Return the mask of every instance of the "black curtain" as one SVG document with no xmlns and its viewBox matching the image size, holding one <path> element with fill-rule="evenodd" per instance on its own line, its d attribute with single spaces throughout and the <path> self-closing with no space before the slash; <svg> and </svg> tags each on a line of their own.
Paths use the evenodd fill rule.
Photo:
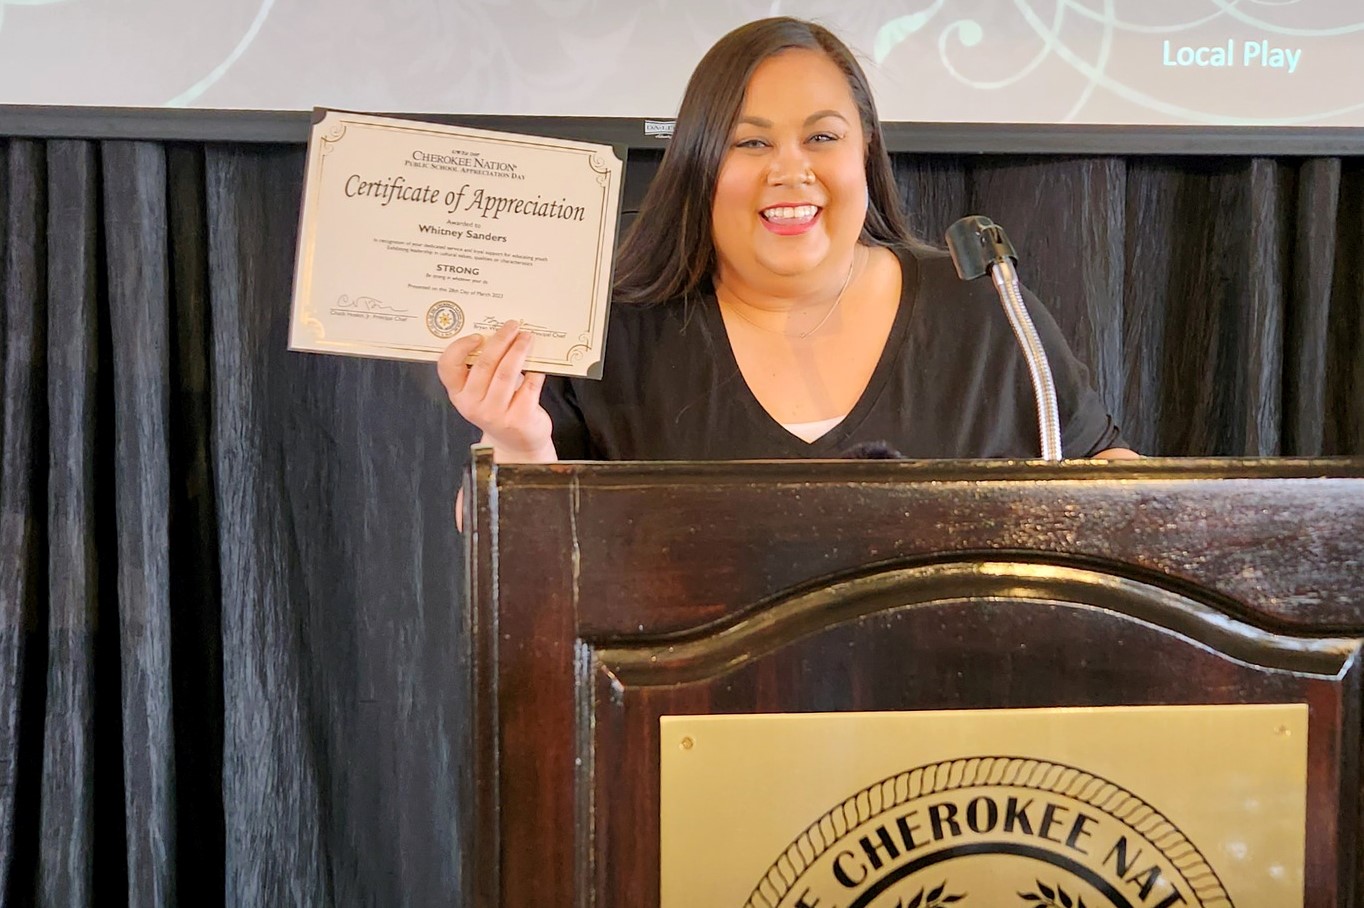
<svg viewBox="0 0 1364 908">
<path fill-rule="evenodd" d="M 419 905 L 456 903 L 460 885 L 458 810 L 468 771 L 458 758 L 466 730 L 460 680 L 464 570 L 451 507 L 472 434 L 451 412 L 430 366 L 288 353 L 286 335 L 303 158 L 302 147 L 0 139 L 0 372 L 4 378 L 0 497 L 0 897 L 4 905 Z M 1171 455 L 1364 455 L 1364 166 L 1359 159 L 900 156 L 896 172 L 920 233 L 933 238 L 962 213 L 986 213 L 1011 231 L 1026 282 L 1049 303 L 1133 443 L 1145 453 Z M 658 156 L 631 158 L 626 209 L 641 196 Z"/>
<path fill-rule="evenodd" d="M 459 885 L 455 823 L 462 711 L 458 694 L 462 554 L 451 517 L 458 470 L 472 437 L 451 414 L 431 367 L 287 353 L 286 324 L 303 160 L 301 148 L 201 147 L 125 142 L 15 141 L 0 144 L 0 229 L 3 233 L 3 472 L 0 477 L 0 892 L 5 905 L 415 905 L 448 903 Z"/>
</svg>

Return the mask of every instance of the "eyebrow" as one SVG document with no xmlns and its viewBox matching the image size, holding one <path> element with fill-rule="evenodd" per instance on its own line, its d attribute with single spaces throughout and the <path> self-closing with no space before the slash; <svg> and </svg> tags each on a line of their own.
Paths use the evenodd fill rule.
<svg viewBox="0 0 1364 908">
<path fill-rule="evenodd" d="M 835 117 L 847 123 L 847 118 L 841 113 L 835 110 L 825 109 L 813 113 L 804 120 L 803 126 L 807 127 L 819 120 L 828 117 Z M 743 116 L 738 120 L 738 124 L 746 124 L 769 129 L 773 127 L 773 122 L 764 118 L 753 116 Z"/>
</svg>

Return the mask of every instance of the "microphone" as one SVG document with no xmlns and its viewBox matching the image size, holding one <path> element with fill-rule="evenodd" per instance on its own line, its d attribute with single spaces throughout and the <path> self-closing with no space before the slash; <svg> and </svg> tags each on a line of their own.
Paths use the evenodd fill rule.
<svg viewBox="0 0 1364 908">
<path fill-rule="evenodd" d="M 969 216 L 956 221 L 946 232 L 947 245 L 958 274 L 963 280 L 972 280 L 989 273 L 1028 367 L 1037 406 L 1042 460 L 1058 462 L 1062 460 L 1059 416 L 1054 380 L 1045 352 L 1035 327 L 1026 309 L 1016 270 L 1017 253 L 1002 229 L 984 216 Z"/>
</svg>

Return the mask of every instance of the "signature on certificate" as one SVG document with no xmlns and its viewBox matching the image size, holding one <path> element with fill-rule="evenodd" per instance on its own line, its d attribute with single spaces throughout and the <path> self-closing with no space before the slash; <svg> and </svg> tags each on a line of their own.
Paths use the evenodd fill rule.
<svg viewBox="0 0 1364 908">
<path fill-rule="evenodd" d="M 335 305 L 335 309 L 349 309 L 374 312 L 407 313 L 407 308 L 391 306 L 375 298 L 366 296 L 358 296 L 353 299 L 343 293 L 338 299 Z"/>
</svg>

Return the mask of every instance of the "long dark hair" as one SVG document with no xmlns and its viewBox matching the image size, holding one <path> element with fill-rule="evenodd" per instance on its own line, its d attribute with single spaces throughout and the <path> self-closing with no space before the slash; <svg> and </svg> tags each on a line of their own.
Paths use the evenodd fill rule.
<svg viewBox="0 0 1364 908">
<path fill-rule="evenodd" d="M 636 218 L 618 250 L 614 283 L 614 300 L 627 304 L 648 304 L 688 298 L 709 287 L 717 258 L 712 236 L 711 208 L 718 173 L 752 73 L 761 62 L 782 50 L 800 48 L 823 52 L 844 72 L 859 112 L 866 143 L 866 173 L 869 204 L 860 239 L 865 244 L 902 248 L 917 245 L 907 227 L 868 80 L 852 53 L 836 36 L 818 24 L 787 17 L 756 20 L 725 35 L 701 59 L 688 82 L 672 138 Z"/>
</svg>

